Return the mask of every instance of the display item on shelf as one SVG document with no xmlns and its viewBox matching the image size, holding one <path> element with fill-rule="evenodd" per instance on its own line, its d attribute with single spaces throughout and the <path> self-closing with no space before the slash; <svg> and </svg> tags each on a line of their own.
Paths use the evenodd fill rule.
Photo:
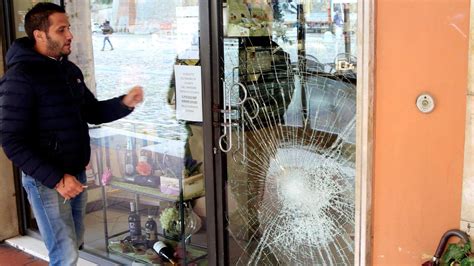
<svg viewBox="0 0 474 266">
<path fill-rule="evenodd" d="M 145 233 L 147 245 L 148 247 L 152 247 L 155 242 L 157 241 L 157 224 L 152 215 L 150 215 L 149 214 L 148 219 L 145 224 Z"/>
<path fill-rule="evenodd" d="M 116 241 L 111 241 L 110 244 L 113 245 L 118 244 L 120 247 L 120 251 L 123 253 L 130 253 L 134 252 L 133 246 L 128 236 L 126 239 L 121 240 L 116 243 Z"/>
<path fill-rule="evenodd" d="M 136 167 L 136 171 L 139 175 L 144 176 L 150 176 L 153 172 L 152 159 L 151 152 L 146 150 L 141 150 L 140 152 L 140 156 Z"/>
<path fill-rule="evenodd" d="M 152 174 L 152 170 L 151 166 L 148 162 L 144 161 L 139 161 L 136 167 L 136 170 L 139 175 L 144 176 L 148 176 Z"/>
<path fill-rule="evenodd" d="M 135 148 L 134 141 L 131 137 L 127 138 L 127 145 L 125 155 L 125 175 L 128 176 L 133 176 L 135 173 L 135 166 L 137 163 L 136 153 Z"/>
<path fill-rule="evenodd" d="M 102 174 L 101 181 L 102 185 L 104 186 L 108 185 L 110 181 L 112 178 L 112 172 L 110 168 L 105 168 Z"/>
<path fill-rule="evenodd" d="M 172 177 L 180 177 L 182 173 L 185 168 L 185 151 L 184 142 L 180 140 L 167 140 L 165 145 L 162 143 L 157 143 L 141 147 L 141 152 L 147 152 L 152 154 L 151 158 L 152 160 L 151 165 L 154 170 L 159 170 L 163 173 L 161 174 Z"/>
<path fill-rule="evenodd" d="M 130 202 L 130 213 L 128 217 L 128 220 L 129 232 L 132 242 L 137 242 L 141 240 L 142 239 L 141 228 L 141 224 L 140 217 L 135 208 L 135 204 L 134 202 Z"/>
<path fill-rule="evenodd" d="M 196 196 L 202 196 L 204 189 L 204 181 L 203 174 L 198 174 L 196 175 L 182 179 L 183 193 L 185 198 Z M 180 179 L 178 178 L 164 176 L 160 176 L 160 192 L 171 195 L 179 195 L 180 187 L 179 185 Z"/>
<path fill-rule="evenodd" d="M 160 217 L 160 223 L 163 230 L 163 233 L 166 238 L 175 240 L 177 241 L 182 239 L 183 236 L 186 241 L 188 241 L 192 235 L 199 231 L 202 225 L 201 219 L 193 210 L 189 203 L 183 203 L 184 225 L 184 233 L 181 227 L 181 222 L 179 212 L 179 207 L 170 207 L 165 209 L 162 213 Z"/>
<path fill-rule="evenodd" d="M 135 175 L 133 184 L 134 183 L 138 185 L 151 187 L 154 188 L 159 188 L 160 184 L 160 178 L 155 176 L 136 176 Z"/>
<path fill-rule="evenodd" d="M 122 256 L 131 261 L 148 265 L 171 265 L 168 258 L 175 262 L 188 261 L 187 265 L 197 265 L 196 262 L 206 259 L 207 254 L 206 249 L 199 245 L 189 242 L 191 235 L 201 227 L 201 219 L 195 214 L 190 214 L 190 200 L 204 195 L 204 179 L 202 174 L 196 175 L 201 172 L 202 163 L 185 154 L 185 143 L 180 140 L 165 140 L 142 134 L 108 129 L 104 127 L 101 132 L 96 132 L 97 152 L 101 156 L 95 160 L 98 168 L 97 184 L 105 186 L 101 189 L 104 200 L 111 198 L 104 211 L 112 207 L 122 207 L 122 203 L 130 203 L 128 218 L 128 229 L 115 234 L 116 228 L 110 230 L 106 228 L 113 222 L 104 220 L 107 245 L 107 250 L 115 255 Z M 173 212 L 170 227 L 174 236 L 169 238 L 159 225 L 157 220 L 158 210 L 157 205 L 162 213 L 167 206 L 172 206 Z M 173 179 L 170 183 L 177 186 L 176 193 L 167 194 L 160 191 L 160 176 L 169 177 Z M 165 258 L 160 247 L 155 252 L 154 245 L 159 240 L 163 241 L 169 253 Z M 146 205 L 154 209 L 155 213 L 148 212 L 148 220 L 143 215 L 143 209 Z M 180 197 L 179 188 L 181 181 L 184 188 L 184 198 Z M 181 231 L 180 213 L 184 215 L 184 229 Z M 141 218 L 145 219 L 145 223 L 141 225 Z M 109 236 L 110 231 L 115 231 Z"/>
<path fill-rule="evenodd" d="M 173 260 L 175 259 L 173 255 L 174 254 L 174 250 L 170 247 L 167 246 L 164 242 L 160 241 L 158 241 L 153 245 L 153 249 L 155 250 L 162 260 L 170 262 L 173 265 L 177 265 L 177 263 Z"/>
</svg>

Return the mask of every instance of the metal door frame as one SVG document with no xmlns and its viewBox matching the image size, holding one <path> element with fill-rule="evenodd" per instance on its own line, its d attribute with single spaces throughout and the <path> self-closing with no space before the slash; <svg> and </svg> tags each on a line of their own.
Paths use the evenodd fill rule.
<svg viewBox="0 0 474 266">
<path fill-rule="evenodd" d="M 220 59 L 223 55 L 222 8 L 223 4 L 222 0 L 199 0 L 200 24 L 200 53 L 202 72 L 203 104 L 203 132 L 204 162 L 206 201 L 208 252 L 208 259 L 209 265 L 228 265 L 228 240 L 226 212 L 227 205 L 226 184 L 227 177 L 226 168 L 226 158 L 225 153 L 221 152 L 217 145 L 218 139 L 222 133 L 220 125 L 221 121 L 221 117 L 219 111 L 219 106 L 222 106 L 222 70 L 223 66 Z"/>
</svg>

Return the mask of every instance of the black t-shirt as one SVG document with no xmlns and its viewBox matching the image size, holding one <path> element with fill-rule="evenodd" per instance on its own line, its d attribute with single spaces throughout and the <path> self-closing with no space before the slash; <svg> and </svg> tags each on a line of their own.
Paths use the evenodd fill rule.
<svg viewBox="0 0 474 266">
<path fill-rule="evenodd" d="M 102 31 L 104 35 L 111 34 L 113 33 L 113 28 L 108 24 L 104 24 L 102 27 Z"/>
</svg>

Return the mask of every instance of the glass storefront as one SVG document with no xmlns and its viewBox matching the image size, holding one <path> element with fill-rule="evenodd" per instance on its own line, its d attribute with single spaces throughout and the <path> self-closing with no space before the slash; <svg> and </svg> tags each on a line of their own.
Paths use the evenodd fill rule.
<svg viewBox="0 0 474 266">
<path fill-rule="evenodd" d="M 101 255 L 117 255 L 135 261 L 150 263 L 160 263 L 160 258 L 150 250 L 154 241 L 161 240 L 175 249 L 177 260 L 184 259 L 188 262 L 199 260 L 206 256 L 206 240 L 205 221 L 202 137 L 202 115 L 200 97 L 195 85 L 200 84 L 199 47 L 199 9 L 197 1 L 92 1 L 90 18 L 96 91 L 98 99 L 106 99 L 125 93 L 127 89 L 137 84 L 144 86 L 145 101 L 129 116 L 116 122 L 91 129 L 91 144 L 93 152 L 88 170 L 89 184 L 89 198 L 85 244 L 86 250 Z M 137 213 L 141 229 L 131 234 L 129 218 Z M 158 234 L 146 232 L 146 225 L 156 224 Z"/>
<path fill-rule="evenodd" d="M 180 0 L 164 2 L 152 1 L 93 1 L 65 2 L 74 36 L 73 52 L 68 58 L 79 65 L 83 71 L 88 87 L 102 100 L 123 94 L 134 85 L 144 86 L 145 101 L 127 117 L 113 123 L 90 127 L 92 153 L 90 162 L 87 168 L 88 197 L 84 251 L 116 262 L 127 264 L 132 262 L 151 263 L 162 263 L 161 258 L 150 249 L 158 239 L 174 249 L 175 260 L 190 263 L 204 260 L 207 254 L 206 218 L 203 165 L 202 130 L 202 115 L 199 52 L 199 8 L 197 0 Z M 39 1 L 14 1 L 14 25 L 17 37 L 25 36 L 23 23 L 25 12 Z M 129 218 L 134 217 L 138 229 L 131 233 Z M 31 219 L 27 222 L 29 229 L 37 230 L 31 213 L 27 211 Z"/>
<path fill-rule="evenodd" d="M 87 169 L 88 197 L 84 251 L 121 263 L 160 263 L 161 259 L 149 247 L 157 239 L 174 248 L 176 259 L 188 263 L 206 264 L 207 246 L 215 239 L 209 239 L 206 210 L 205 181 L 224 178 L 204 174 L 204 162 L 204 127 L 220 127 L 222 135 L 213 140 L 213 153 L 226 153 L 225 183 L 226 199 L 226 239 L 230 264 L 280 265 L 355 264 L 356 109 L 358 21 L 357 0 L 266 1 L 262 0 L 226 0 L 222 7 L 223 22 L 219 41 L 223 48 L 222 58 L 218 58 L 222 72 L 219 77 L 222 82 L 221 104 L 222 124 L 203 124 L 203 108 L 216 108 L 202 105 L 202 97 L 206 88 L 201 88 L 200 35 L 199 0 L 154 1 L 150 0 L 92 0 L 83 2 L 66 2 L 74 36 L 74 53 L 69 57 L 83 69 L 89 87 L 100 100 L 121 95 L 134 85 L 143 85 L 146 99 L 130 116 L 112 123 L 90 128 L 92 155 Z M 38 1 L 14 1 L 16 37 L 23 36 L 22 19 L 28 8 Z M 156 233 L 148 231 L 156 223 Z"/>
</svg>

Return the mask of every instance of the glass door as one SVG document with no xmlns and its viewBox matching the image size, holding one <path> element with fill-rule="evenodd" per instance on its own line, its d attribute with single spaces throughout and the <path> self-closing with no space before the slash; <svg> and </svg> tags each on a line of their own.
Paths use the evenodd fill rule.
<svg viewBox="0 0 474 266">
<path fill-rule="evenodd" d="M 226 152 L 226 198 L 227 206 L 226 227 L 229 261 L 231 265 L 349 265 L 355 262 L 355 162 L 357 55 L 357 1 L 318 0 L 303 1 L 227 0 L 223 9 L 223 51 L 221 59 L 223 70 L 222 112 L 223 116 L 222 133 L 216 144 L 222 152 Z"/>
</svg>

